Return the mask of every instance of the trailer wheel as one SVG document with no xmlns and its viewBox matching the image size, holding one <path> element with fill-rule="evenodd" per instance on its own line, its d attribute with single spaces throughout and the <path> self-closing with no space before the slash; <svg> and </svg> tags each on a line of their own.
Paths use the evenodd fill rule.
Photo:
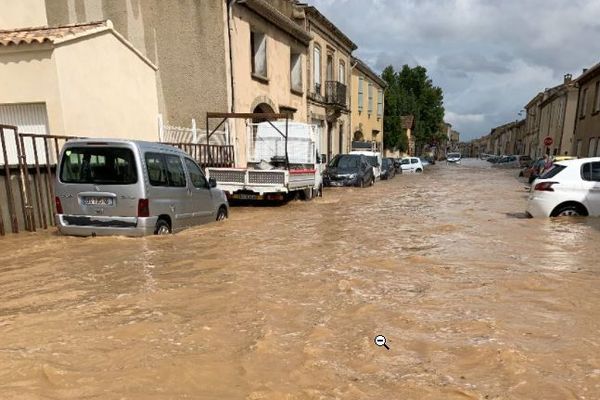
<svg viewBox="0 0 600 400">
<path fill-rule="evenodd" d="M 315 197 L 314 193 L 313 188 L 307 188 L 309 189 L 304 189 L 301 193 L 301 200 L 305 201 L 309 201 L 313 199 Z"/>
</svg>

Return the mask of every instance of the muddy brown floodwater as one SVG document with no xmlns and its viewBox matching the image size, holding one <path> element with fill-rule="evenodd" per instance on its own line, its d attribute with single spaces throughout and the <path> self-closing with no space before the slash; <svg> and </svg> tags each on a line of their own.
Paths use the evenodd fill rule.
<svg viewBox="0 0 600 400">
<path fill-rule="evenodd" d="M 600 399 L 600 220 L 535 220 L 522 218 L 527 196 L 514 171 L 491 170 L 485 162 L 469 161 L 460 166 L 436 165 L 422 175 L 404 175 L 365 189 L 326 190 L 325 197 L 309 203 L 295 202 L 276 208 L 233 208 L 228 222 L 191 229 L 166 238 L 73 238 L 49 232 L 0 238 L 0 399 L 592 399 Z M 374 345 L 373 337 L 385 334 L 390 351 Z"/>
</svg>

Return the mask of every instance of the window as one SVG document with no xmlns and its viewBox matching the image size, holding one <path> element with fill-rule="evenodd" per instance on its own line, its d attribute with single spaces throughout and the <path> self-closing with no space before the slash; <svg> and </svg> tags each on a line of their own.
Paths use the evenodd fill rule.
<svg viewBox="0 0 600 400">
<path fill-rule="evenodd" d="M 373 86 L 369 81 L 368 86 L 368 112 L 369 114 L 373 112 Z"/>
<path fill-rule="evenodd" d="M 590 181 L 600 182 L 600 162 L 592 162 L 590 163 L 586 163 L 582 165 L 581 170 L 581 176 L 583 180 Z"/>
<path fill-rule="evenodd" d="M 267 44 L 266 35 L 262 33 L 255 32 L 251 32 L 251 40 L 252 74 L 263 78 L 267 78 Z"/>
<path fill-rule="evenodd" d="M 588 153 L 588 157 L 594 157 L 595 153 L 596 155 L 597 137 L 596 139 L 595 137 L 590 139 L 589 144 Z"/>
<path fill-rule="evenodd" d="M 145 157 L 146 167 L 150 183 L 153 186 L 168 186 L 168 181 L 167 176 L 166 167 L 163 156 L 157 153 L 146 153 Z"/>
<path fill-rule="evenodd" d="M 208 186 L 207 181 L 205 177 L 200 169 L 195 162 L 190 159 L 186 158 L 185 161 L 192 184 L 195 188 L 207 188 Z"/>
<path fill-rule="evenodd" d="M 587 94 L 587 88 L 585 88 L 582 93 L 580 101 L 580 118 L 586 117 L 585 116 L 586 112 Z"/>
<path fill-rule="evenodd" d="M 186 187 L 186 182 L 185 175 L 181 161 L 179 156 L 171 155 L 165 155 L 167 174 L 169 182 L 169 186 L 174 187 Z"/>
<path fill-rule="evenodd" d="M 361 76 L 359 76 L 358 91 L 358 110 L 359 112 L 362 111 L 363 107 L 363 88 L 364 78 Z"/>
<path fill-rule="evenodd" d="M 593 112 L 599 112 L 600 110 L 600 81 L 597 81 L 595 85 L 595 92 L 594 101 Z"/>
<path fill-rule="evenodd" d="M 582 141 L 581 139 L 577 141 L 576 152 L 575 156 L 579 158 L 581 155 Z"/>
<path fill-rule="evenodd" d="M 321 51 L 320 47 L 316 46 L 315 45 L 313 55 L 313 70 L 314 90 L 316 94 L 321 94 Z"/>
<path fill-rule="evenodd" d="M 333 81 L 334 79 L 334 69 L 333 54 L 329 53 L 328 55 L 327 53 L 326 70 L 326 81 Z"/>
<path fill-rule="evenodd" d="M 110 147 L 74 147 L 66 150 L 61 164 L 60 177 L 61 181 L 67 183 L 76 183 L 122 185 L 133 184 L 137 182 L 137 173 L 135 159 L 132 151 L 126 148 Z"/>
<path fill-rule="evenodd" d="M 340 60 L 339 62 L 338 81 L 343 84 L 347 83 L 346 82 L 346 73 L 345 64 L 344 62 Z"/>
<path fill-rule="evenodd" d="M 381 117 L 383 114 L 383 91 L 379 90 L 378 89 L 378 94 L 377 113 L 378 117 Z"/>
<path fill-rule="evenodd" d="M 300 53 L 293 53 L 293 51 L 290 55 L 290 69 L 291 85 L 291 89 L 298 92 L 302 92 L 303 87 L 302 86 L 302 58 Z"/>
</svg>

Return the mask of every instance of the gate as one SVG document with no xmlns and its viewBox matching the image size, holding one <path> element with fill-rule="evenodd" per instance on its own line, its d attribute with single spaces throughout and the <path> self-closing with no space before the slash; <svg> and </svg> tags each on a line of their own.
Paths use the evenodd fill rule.
<svg viewBox="0 0 600 400">
<path fill-rule="evenodd" d="M 54 184 L 60 151 L 66 141 L 81 137 L 24 133 L 18 133 L 18 127 L 0 124 L 0 236 L 10 233 L 18 233 L 22 231 L 34 232 L 38 229 L 45 229 L 55 225 L 54 216 L 56 210 L 54 198 Z M 185 143 L 164 143 L 181 149 L 189 154 L 203 167 L 234 167 L 234 154 L 232 145 L 216 145 Z"/>
</svg>

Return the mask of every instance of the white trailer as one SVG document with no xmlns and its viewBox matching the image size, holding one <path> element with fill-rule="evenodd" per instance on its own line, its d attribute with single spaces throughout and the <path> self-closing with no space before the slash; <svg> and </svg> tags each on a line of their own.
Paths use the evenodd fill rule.
<svg viewBox="0 0 600 400">
<path fill-rule="evenodd" d="M 225 191 L 229 198 L 235 200 L 282 200 L 296 196 L 306 200 L 322 195 L 322 171 L 324 167 L 320 160 L 325 161 L 320 154 L 318 131 L 314 125 L 284 121 L 269 121 L 253 124 L 248 124 L 247 141 L 247 165 L 243 168 L 219 168 L 209 167 L 206 171 L 207 177 L 217 180 L 217 187 Z"/>
</svg>

